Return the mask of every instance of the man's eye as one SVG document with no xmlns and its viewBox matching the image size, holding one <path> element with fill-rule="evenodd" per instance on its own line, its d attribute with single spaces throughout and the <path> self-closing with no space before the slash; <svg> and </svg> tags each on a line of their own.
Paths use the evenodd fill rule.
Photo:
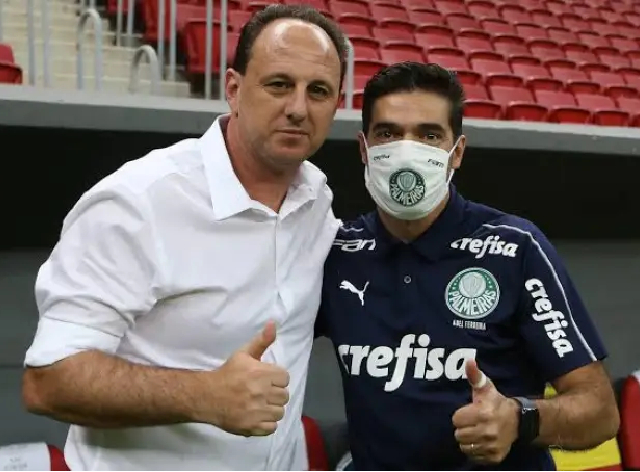
<svg viewBox="0 0 640 472">
<path fill-rule="evenodd" d="M 278 89 L 283 89 L 287 87 L 289 85 L 285 82 L 281 81 L 277 81 L 275 82 L 271 82 L 269 85 L 270 87 Z"/>
<path fill-rule="evenodd" d="M 326 88 L 319 86 L 312 86 L 311 88 L 310 86 L 310 91 L 313 95 L 320 96 L 326 96 L 330 93 L 329 92 Z"/>
</svg>

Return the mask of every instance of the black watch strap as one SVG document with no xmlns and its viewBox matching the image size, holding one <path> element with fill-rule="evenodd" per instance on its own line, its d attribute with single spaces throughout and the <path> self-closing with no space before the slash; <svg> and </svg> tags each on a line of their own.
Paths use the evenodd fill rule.
<svg viewBox="0 0 640 472">
<path fill-rule="evenodd" d="M 530 443 L 538 437 L 540 424 L 539 417 L 539 412 L 535 401 L 524 397 L 513 397 L 520 405 L 520 409 L 518 433 L 518 441 L 526 444 Z"/>
</svg>

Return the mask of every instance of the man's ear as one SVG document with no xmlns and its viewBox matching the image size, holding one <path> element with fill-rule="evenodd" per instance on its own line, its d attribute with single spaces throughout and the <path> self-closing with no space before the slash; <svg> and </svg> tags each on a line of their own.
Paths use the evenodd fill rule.
<svg viewBox="0 0 640 472">
<path fill-rule="evenodd" d="M 242 77 L 238 72 L 231 68 L 226 71 L 224 79 L 225 81 L 225 97 L 233 116 L 238 116 L 240 88 Z"/>
<path fill-rule="evenodd" d="M 465 149 L 466 145 L 466 136 L 461 135 L 458 142 L 457 146 L 454 151 L 452 156 L 451 163 L 451 167 L 456 170 L 460 168 L 462 162 Z"/>
<path fill-rule="evenodd" d="M 359 150 L 360 150 L 361 160 L 365 166 L 368 164 L 368 159 L 367 148 L 366 137 L 365 137 L 363 132 L 359 132 L 358 135 Z"/>
</svg>

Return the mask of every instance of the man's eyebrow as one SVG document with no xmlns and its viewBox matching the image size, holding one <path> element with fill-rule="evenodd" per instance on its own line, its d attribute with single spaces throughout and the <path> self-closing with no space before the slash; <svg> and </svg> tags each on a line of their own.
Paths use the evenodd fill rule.
<svg viewBox="0 0 640 472">
<path fill-rule="evenodd" d="M 276 72 L 269 75 L 263 78 L 263 82 L 267 82 L 276 79 L 291 81 L 293 80 L 290 76 L 285 73 L 280 72 Z"/>
<path fill-rule="evenodd" d="M 421 130 L 437 131 L 442 132 L 446 132 L 446 129 L 441 125 L 437 123 L 433 123 L 425 122 L 427 123 L 422 123 L 418 124 L 417 128 Z"/>
<path fill-rule="evenodd" d="M 402 128 L 399 124 L 391 122 L 378 122 L 373 126 L 373 130 L 375 131 L 383 129 L 400 129 Z"/>
</svg>

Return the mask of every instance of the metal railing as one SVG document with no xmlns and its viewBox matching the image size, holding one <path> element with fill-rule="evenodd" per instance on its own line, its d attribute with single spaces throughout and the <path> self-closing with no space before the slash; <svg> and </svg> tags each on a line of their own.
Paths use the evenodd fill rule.
<svg viewBox="0 0 640 472">
<path fill-rule="evenodd" d="M 159 93 L 161 80 L 166 78 L 171 81 L 176 81 L 178 74 L 177 66 L 178 46 L 177 15 L 178 17 L 179 0 L 156 0 L 157 4 L 157 43 L 153 45 L 147 44 L 138 48 L 133 52 L 129 73 L 129 93 L 136 93 L 139 88 L 140 77 L 139 70 L 142 59 L 146 58 L 151 70 L 151 94 Z M 228 44 L 228 19 L 229 7 L 228 0 L 206 0 L 205 9 L 205 54 L 204 95 L 206 99 L 225 99 L 225 72 L 228 66 L 227 58 Z M 83 49 L 87 23 L 92 22 L 94 29 L 94 88 L 101 91 L 103 82 L 103 31 L 102 20 L 96 6 L 96 0 L 80 0 L 79 5 L 81 10 L 76 31 L 76 85 L 78 89 L 85 89 Z M 127 46 L 131 48 L 136 46 L 134 29 L 135 15 L 139 15 L 141 3 L 136 0 L 117 0 L 115 46 Z M 40 0 L 42 49 L 42 78 L 45 86 L 51 86 L 51 28 L 50 1 Z M 36 63 L 36 0 L 25 0 L 27 13 L 28 45 L 28 83 L 35 86 L 40 72 Z M 344 88 L 344 108 L 353 108 L 354 86 L 354 53 L 351 42 L 347 40 L 348 44 L 347 67 Z M 3 38 L 3 27 L 2 1 L 0 1 L 0 42 Z M 215 69 L 219 72 L 217 94 L 214 89 Z M 214 52 L 218 52 L 219 64 L 213 64 Z M 214 18 L 214 10 L 219 12 L 221 18 Z M 214 31 L 219 27 L 219 36 L 214 38 Z"/>
<path fill-rule="evenodd" d="M 136 93 L 139 85 L 139 68 L 141 60 L 146 57 L 150 67 L 151 73 L 151 93 L 156 94 L 158 93 L 160 78 L 160 70 L 158 66 L 158 58 L 154 49 L 148 45 L 143 45 L 137 49 L 133 56 L 130 73 L 129 88 L 129 93 Z"/>
<path fill-rule="evenodd" d="M 92 21 L 94 25 L 94 82 L 96 90 L 100 90 L 102 86 L 102 22 L 99 14 L 96 9 L 91 7 L 84 10 L 80 15 L 76 35 L 76 46 L 77 88 L 81 90 L 84 86 L 83 61 L 83 50 L 84 30 L 88 22 Z"/>
<path fill-rule="evenodd" d="M 35 44 L 36 40 L 35 21 L 35 9 L 34 0 L 27 0 L 26 6 L 28 42 L 27 48 L 28 62 L 28 81 L 30 85 L 35 85 L 37 79 L 36 56 L 36 48 Z M 40 0 L 41 20 L 41 30 L 43 53 L 43 82 L 45 87 L 49 86 L 51 82 L 50 65 L 50 37 L 49 4 L 47 0 Z"/>
</svg>

